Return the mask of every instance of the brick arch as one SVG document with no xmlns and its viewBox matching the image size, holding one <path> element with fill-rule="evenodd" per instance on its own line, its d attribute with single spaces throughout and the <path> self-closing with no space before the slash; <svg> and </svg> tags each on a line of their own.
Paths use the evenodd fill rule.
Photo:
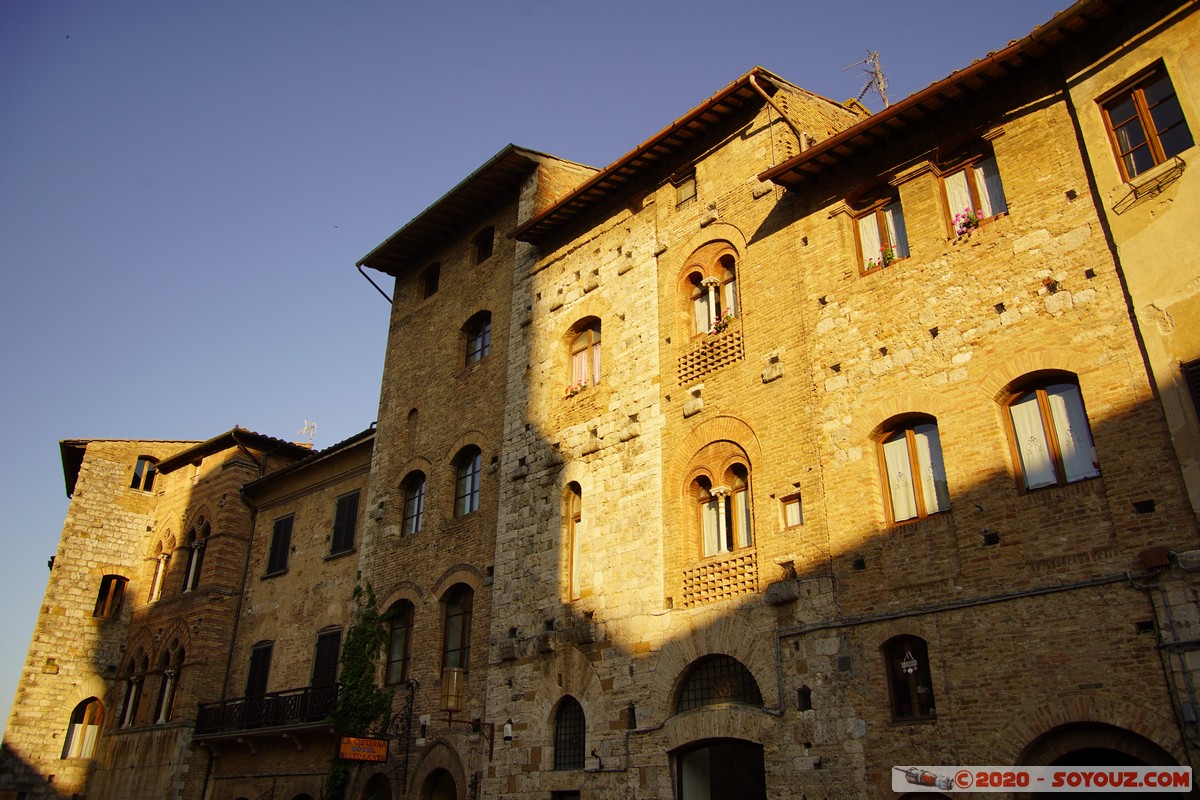
<svg viewBox="0 0 1200 800">
<path fill-rule="evenodd" d="M 720 416 L 701 423 L 695 427 L 686 435 L 677 451 L 672 468 L 672 476 L 682 477 L 695 454 L 708 444 L 718 441 L 731 441 L 742 447 L 751 463 L 751 467 L 762 464 L 761 446 L 753 429 L 749 424 L 738 418 L 730 416 Z"/>
<path fill-rule="evenodd" d="M 885 397 L 861 407 L 849 428 L 852 441 L 856 443 L 863 443 L 875 440 L 892 419 L 911 414 L 920 414 L 939 418 L 947 415 L 952 411 L 953 407 L 946 394 L 922 391 L 914 391 Z"/>
<path fill-rule="evenodd" d="M 419 607 L 426 602 L 428 598 L 425 592 L 414 582 L 406 580 L 402 580 L 391 589 L 388 594 L 381 599 L 380 607 L 384 613 L 397 602 L 404 600 L 411 602 L 415 607 Z"/>
<path fill-rule="evenodd" d="M 169 527 L 159 536 L 149 540 L 145 554 L 146 559 L 155 559 L 160 552 L 165 553 L 171 553 L 177 546 L 176 538 Z"/>
<path fill-rule="evenodd" d="M 445 463 L 450 464 L 462 449 L 468 446 L 474 446 L 480 449 L 481 456 L 486 453 L 487 437 L 480 431 L 476 430 L 472 430 L 464 433 L 457 438 L 447 451 L 444 457 Z"/>
<path fill-rule="evenodd" d="M 1048 699 L 1034 709 L 1016 708 L 1007 724 L 999 727 L 986 752 L 995 753 L 1001 764 L 1023 764 L 1022 758 L 1036 753 L 1035 746 L 1039 739 L 1063 727 L 1080 723 L 1098 723 L 1129 732 L 1145 739 L 1182 763 L 1186 763 L 1185 751 L 1175 721 L 1172 717 L 1106 694 L 1082 694 Z"/>
<path fill-rule="evenodd" d="M 467 563 L 460 563 L 449 568 L 432 584 L 431 597 L 439 603 L 446 592 L 455 585 L 461 583 L 470 587 L 477 594 L 481 585 L 483 576 L 479 569 Z"/>
<path fill-rule="evenodd" d="M 414 767 L 408 795 L 412 800 L 419 800 L 427 794 L 429 781 L 435 771 L 444 770 L 453 777 L 460 797 L 467 797 L 469 792 L 465 770 L 462 761 L 454 747 L 445 738 L 438 738 L 430 743 L 424 750 Z"/>
<path fill-rule="evenodd" d="M 159 640 L 159 652 L 155 654 L 161 657 L 161 652 L 167 652 L 172 654 L 181 647 L 185 654 L 191 653 L 189 632 L 186 623 L 177 620 L 165 631 Z M 175 639 L 178 643 L 177 648 L 172 648 L 170 643 Z"/>
<path fill-rule="evenodd" d="M 415 471 L 419 471 L 425 474 L 427 479 L 435 468 L 433 462 L 424 456 L 414 456 L 407 459 L 396 472 L 400 475 L 400 479 L 397 484 L 397 488 L 402 484 L 404 479 L 410 474 Z M 455 450 L 451 457 L 458 452 L 461 447 Z"/>
<path fill-rule="evenodd" d="M 748 624 L 736 614 L 712 618 L 708 624 L 700 624 L 692 635 L 672 640 L 660 650 L 650 681 L 651 687 L 649 694 L 654 700 L 651 709 L 657 719 L 668 719 L 672 714 L 678 686 L 694 663 L 706 655 L 723 654 L 735 658 L 750 671 L 758 685 L 765 705 L 769 707 L 779 705 L 778 688 L 775 681 L 774 651 L 769 638 Z"/>
<path fill-rule="evenodd" d="M 1002 361 L 988 372 L 980 381 L 979 388 L 992 402 L 1001 403 L 1006 399 L 1012 385 L 1020 379 L 1032 373 L 1051 371 L 1069 372 L 1077 376 L 1088 371 L 1092 355 L 1082 349 L 1058 347 L 1041 349 L 1016 355 Z"/>
<path fill-rule="evenodd" d="M 680 246 L 676 252 L 686 254 L 677 259 L 674 270 L 680 272 L 684 270 L 686 263 L 699 250 L 709 243 L 717 241 L 727 241 L 742 258 L 748 249 L 748 239 L 738 226 L 722 221 L 713 223 L 694 234 Z"/>
<path fill-rule="evenodd" d="M 103 728 L 107 730 L 116 710 L 115 706 L 120 702 L 120 681 L 110 688 L 99 676 L 90 674 L 80 675 L 77 683 L 63 696 L 61 707 L 57 709 L 55 713 L 65 714 L 66 718 L 62 723 L 62 730 L 60 734 L 65 731 L 71 715 L 79 704 L 91 697 L 95 697 L 102 703 L 104 715 Z M 110 692 L 114 697 L 110 698 Z"/>
<path fill-rule="evenodd" d="M 186 531 L 190 531 L 197 523 L 202 517 L 208 523 L 210 530 L 210 536 L 216 531 L 215 518 L 209 509 L 206 502 L 186 515 L 185 519 L 187 522 L 181 525 L 181 530 Z"/>
</svg>

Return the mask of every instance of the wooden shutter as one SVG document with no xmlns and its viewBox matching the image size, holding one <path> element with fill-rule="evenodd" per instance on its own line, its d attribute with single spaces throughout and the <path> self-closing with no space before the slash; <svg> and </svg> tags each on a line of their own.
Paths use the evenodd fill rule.
<svg viewBox="0 0 1200 800">
<path fill-rule="evenodd" d="M 356 491 L 338 498 L 335 519 L 331 550 L 331 554 L 337 554 L 351 550 L 354 546 L 359 496 L 359 492 Z"/>
<path fill-rule="evenodd" d="M 324 632 L 318 635 L 314 659 L 311 684 L 313 688 L 333 687 L 336 683 L 341 637 L 342 633 L 341 628 Z"/>
<path fill-rule="evenodd" d="M 273 645 L 272 641 L 255 645 L 252 649 L 245 693 L 247 697 L 257 697 L 265 694 L 268 681 Z"/>
<path fill-rule="evenodd" d="M 269 574 L 279 572 L 287 568 L 294 517 L 288 516 L 275 521 L 266 571 Z"/>
</svg>

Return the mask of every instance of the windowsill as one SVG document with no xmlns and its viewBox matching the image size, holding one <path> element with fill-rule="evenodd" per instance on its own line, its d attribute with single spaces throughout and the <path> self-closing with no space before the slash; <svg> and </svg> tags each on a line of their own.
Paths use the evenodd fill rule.
<svg viewBox="0 0 1200 800">
<path fill-rule="evenodd" d="M 910 260 L 911 256 L 899 257 L 893 259 L 886 264 L 881 266 L 869 267 L 865 265 L 860 266 L 860 275 L 865 276 L 872 275 L 883 272 L 900 263 Z"/>
<path fill-rule="evenodd" d="M 1176 155 L 1124 181 L 1134 192 L 1144 192 L 1151 184 L 1155 184 L 1164 178 L 1174 179 L 1176 171 L 1181 175 L 1187 163 L 1180 156 Z"/>
<path fill-rule="evenodd" d="M 1102 491 L 1102 474 L 1094 476 L 1087 477 L 1068 483 L 1036 487 L 1031 489 L 1022 487 L 1018 490 L 1023 497 L 1043 498 L 1048 497 L 1061 497 L 1073 495 L 1093 495 Z"/>
<path fill-rule="evenodd" d="M 898 727 L 908 725 L 924 725 L 936 723 L 937 719 L 936 715 L 929 715 L 931 716 L 904 718 L 893 718 L 890 723 L 894 727 Z"/>
<path fill-rule="evenodd" d="M 742 557 L 756 553 L 755 545 L 750 545 L 730 551 L 701 556 L 699 564 L 704 565 L 714 563 L 724 560 Z"/>
<path fill-rule="evenodd" d="M 921 517 L 907 519 L 902 521 L 892 521 L 887 524 L 887 527 L 892 530 L 912 530 L 919 527 L 923 524 L 935 524 L 941 520 L 950 520 L 953 508 L 951 508 Z"/>
<path fill-rule="evenodd" d="M 357 552 L 357 548 L 352 548 L 336 553 L 332 553 L 324 557 L 324 561 L 328 562 L 339 559 Z"/>
<path fill-rule="evenodd" d="M 287 574 L 289 570 L 286 566 L 284 568 L 276 570 L 272 572 L 267 572 L 260 576 L 260 580 L 266 580 L 282 576 Z"/>
</svg>

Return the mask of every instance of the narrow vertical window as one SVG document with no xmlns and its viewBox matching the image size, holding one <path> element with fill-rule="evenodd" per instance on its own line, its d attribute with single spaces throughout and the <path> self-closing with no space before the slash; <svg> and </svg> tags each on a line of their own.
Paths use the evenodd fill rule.
<svg viewBox="0 0 1200 800">
<path fill-rule="evenodd" d="M 169 553 L 163 552 L 161 544 L 159 544 L 157 553 L 155 557 L 154 569 L 152 577 L 150 591 L 148 597 L 148 602 L 155 602 L 160 599 L 167 565 L 169 561 L 170 557 Z"/>
<path fill-rule="evenodd" d="M 203 517 L 199 517 L 196 526 L 189 530 L 187 543 L 188 555 L 184 573 L 183 591 L 188 592 L 194 590 L 198 587 L 201 574 L 204 553 L 210 533 L 210 525 Z"/>
<path fill-rule="evenodd" d="M 434 263 L 427 267 L 422 273 L 420 279 L 422 299 L 426 299 L 432 296 L 438 291 L 440 279 L 440 263 Z"/>
<path fill-rule="evenodd" d="M 929 719 L 935 717 L 935 706 L 928 652 L 925 641 L 915 636 L 898 636 L 886 643 L 884 649 L 891 699 L 893 720 L 904 720 Z"/>
<path fill-rule="evenodd" d="M 458 584 L 448 591 L 443 602 L 445 615 L 444 630 L 442 668 L 462 669 L 465 673 L 469 668 L 471 645 L 471 627 L 473 604 L 473 591 L 466 585 Z"/>
<path fill-rule="evenodd" d="M 411 657 L 410 652 L 412 631 L 414 619 L 414 605 L 408 601 L 399 601 L 392 607 L 390 614 L 388 656 L 386 671 L 386 684 L 398 684 L 407 679 Z"/>
<path fill-rule="evenodd" d="M 410 535 L 420 532 L 422 525 L 426 486 L 426 479 L 424 473 L 417 471 L 406 477 L 403 483 L 404 503 L 404 513 L 402 530 L 404 535 Z"/>
<path fill-rule="evenodd" d="M 176 671 L 171 666 L 169 653 L 163 653 L 159 664 L 160 670 L 159 689 L 155 704 L 153 718 L 154 724 L 160 724 L 168 722 L 174 697 Z"/>
<path fill-rule="evenodd" d="M 156 475 L 157 460 L 148 456 L 139 456 L 136 461 L 132 478 L 130 488 L 148 492 L 152 491 L 153 486 Z"/>
<path fill-rule="evenodd" d="M 245 697 L 260 697 L 265 694 L 267 690 L 273 647 L 273 642 L 268 641 L 256 643 L 252 648 L 247 674 Z"/>
<path fill-rule="evenodd" d="M 490 349 L 491 327 L 491 313 L 485 311 L 474 315 L 468 322 L 464 329 L 467 341 L 466 352 L 466 362 L 468 366 L 481 361 L 489 355 Z"/>
<path fill-rule="evenodd" d="M 318 634 L 314 655 L 311 681 L 310 685 L 315 689 L 324 689 L 336 686 L 342 632 L 340 628 L 323 631 Z"/>
<path fill-rule="evenodd" d="M 478 233 L 474 239 L 475 259 L 476 265 L 481 264 L 492 256 L 494 247 L 494 226 L 487 226 Z"/>
<path fill-rule="evenodd" d="M 585 765 L 586 741 L 585 715 L 581 705 L 575 698 L 568 695 L 560 701 L 555 717 L 554 762 L 554 770 L 576 770 L 583 769 Z"/>
<path fill-rule="evenodd" d="M 570 482 L 566 488 L 564 507 L 564 514 L 569 546 L 569 595 L 572 600 L 579 599 L 580 593 L 581 542 L 582 538 L 582 496 L 581 489 L 578 483 Z"/>
<path fill-rule="evenodd" d="M 467 447 L 461 451 L 454 461 L 456 472 L 455 517 L 464 517 L 478 510 L 481 468 L 481 453 L 477 447 Z"/>
<path fill-rule="evenodd" d="M 348 552 L 354 549 L 360 494 L 358 490 L 342 496 L 337 499 L 330 554 L 335 555 Z"/>
<path fill-rule="evenodd" d="M 570 349 L 571 365 L 571 389 L 579 390 L 599 384 L 601 376 L 601 323 L 595 320 L 573 338 Z"/>
<path fill-rule="evenodd" d="M 266 574 L 271 575 L 283 572 L 287 569 L 290 552 L 294 518 L 292 514 L 274 521 L 272 536 L 270 542 Z"/>
</svg>

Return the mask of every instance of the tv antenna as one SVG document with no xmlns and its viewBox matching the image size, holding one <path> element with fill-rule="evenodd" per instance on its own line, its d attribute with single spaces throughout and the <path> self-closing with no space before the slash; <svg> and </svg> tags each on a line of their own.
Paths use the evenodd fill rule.
<svg viewBox="0 0 1200 800">
<path fill-rule="evenodd" d="M 886 91 L 888 84 L 887 80 L 880 66 L 879 55 L 878 51 L 868 51 L 866 58 L 843 69 L 844 72 L 859 66 L 866 65 L 862 71 L 868 75 L 868 80 L 856 99 L 860 101 L 873 88 L 880 96 L 886 109 L 889 105 Z"/>
<path fill-rule="evenodd" d="M 318 426 L 315 422 L 305 419 L 303 427 L 296 433 L 303 435 L 307 435 L 310 445 L 313 441 L 313 437 Z"/>
</svg>

